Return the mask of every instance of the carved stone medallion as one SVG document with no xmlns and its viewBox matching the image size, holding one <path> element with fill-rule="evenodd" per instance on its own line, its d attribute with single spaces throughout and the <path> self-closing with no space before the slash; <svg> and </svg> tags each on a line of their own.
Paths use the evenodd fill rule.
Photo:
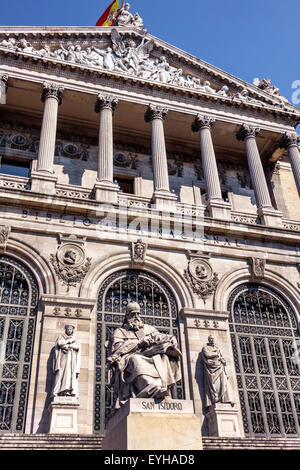
<svg viewBox="0 0 300 470">
<path fill-rule="evenodd" d="M 56 255 L 51 254 L 51 262 L 57 275 L 61 280 L 64 285 L 76 287 L 77 284 L 81 282 L 87 273 L 91 265 L 91 258 L 86 258 L 84 250 L 79 242 L 77 244 L 75 239 L 73 242 L 69 241 L 63 243 L 57 250 Z"/>
<path fill-rule="evenodd" d="M 218 278 L 218 274 L 213 272 L 212 266 L 210 264 L 207 257 L 203 258 L 197 257 L 192 257 L 189 262 L 188 267 L 183 274 L 190 284 L 194 292 L 201 298 L 205 301 L 207 298 L 215 292 L 219 280 Z"/>
</svg>

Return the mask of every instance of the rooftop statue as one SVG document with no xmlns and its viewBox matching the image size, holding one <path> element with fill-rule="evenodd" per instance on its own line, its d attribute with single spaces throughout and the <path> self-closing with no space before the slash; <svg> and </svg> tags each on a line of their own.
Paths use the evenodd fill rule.
<svg viewBox="0 0 300 470">
<path fill-rule="evenodd" d="M 156 398 L 161 399 L 169 395 L 171 387 L 181 379 L 179 358 L 181 354 L 177 347 L 177 339 L 173 336 L 159 333 L 157 329 L 152 326 L 144 324 L 140 315 L 140 308 L 139 304 L 135 302 L 128 303 L 125 319 L 122 327 L 115 330 L 110 341 L 109 347 L 110 355 L 107 360 L 112 373 L 112 381 L 117 397 L 116 409 L 118 408 L 130 398 Z"/>
<path fill-rule="evenodd" d="M 279 88 L 275 87 L 276 86 L 271 85 L 271 80 L 267 78 L 263 78 L 261 81 L 258 77 L 253 80 L 253 84 L 257 86 L 260 89 L 267 92 L 268 93 L 275 96 L 280 96 L 280 93 Z"/>
<path fill-rule="evenodd" d="M 124 2 L 126 1 L 122 0 L 122 4 L 121 6 L 117 11 L 116 26 L 123 26 L 132 25 L 138 28 L 142 28 L 143 26 L 143 21 L 137 12 L 135 15 L 131 14 L 129 10 L 130 10 L 130 4 Z"/>
</svg>

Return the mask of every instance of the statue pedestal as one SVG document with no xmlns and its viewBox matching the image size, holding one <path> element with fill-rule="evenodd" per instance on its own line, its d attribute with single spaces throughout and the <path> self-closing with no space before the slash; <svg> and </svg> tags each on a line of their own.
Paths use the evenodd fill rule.
<svg viewBox="0 0 300 470">
<path fill-rule="evenodd" d="M 54 398 L 49 407 L 50 419 L 50 426 L 49 433 L 52 434 L 77 434 L 77 413 L 79 405 L 77 397 L 63 396 L 58 396 Z"/>
<path fill-rule="evenodd" d="M 164 399 L 162 402 L 154 399 L 147 399 L 131 399 L 118 410 L 108 423 L 105 437 L 102 443 L 102 450 L 202 450 L 201 425 L 200 419 L 194 413 L 193 401 L 187 400 L 182 400 Z"/>
<path fill-rule="evenodd" d="M 206 415 L 207 421 L 208 419 L 209 436 L 214 437 L 242 437 L 239 426 L 238 419 L 238 411 L 231 404 L 227 403 L 218 403 L 212 407 L 211 407 Z"/>
</svg>

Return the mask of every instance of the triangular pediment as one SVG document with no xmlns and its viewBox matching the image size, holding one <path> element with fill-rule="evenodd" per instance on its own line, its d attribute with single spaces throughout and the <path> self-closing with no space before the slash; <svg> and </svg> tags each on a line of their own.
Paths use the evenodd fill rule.
<svg viewBox="0 0 300 470">
<path fill-rule="evenodd" d="M 44 64 L 51 63 L 55 66 L 75 68 L 97 72 L 109 76 L 142 83 L 148 86 L 170 89 L 181 94 L 190 94 L 221 102 L 225 104 L 254 108 L 262 108 L 266 111 L 292 114 L 295 119 L 300 116 L 300 109 L 290 104 L 286 98 L 280 96 L 279 90 L 274 87 L 265 79 L 261 81 L 257 80 L 255 85 L 251 85 L 175 47 L 160 40 L 138 28 L 132 27 L 115 27 L 81 28 L 75 27 L 57 28 L 53 27 L 41 28 L 15 28 L 1 27 L 0 32 L 0 54 L 9 55 L 21 59 L 30 60 Z"/>
</svg>

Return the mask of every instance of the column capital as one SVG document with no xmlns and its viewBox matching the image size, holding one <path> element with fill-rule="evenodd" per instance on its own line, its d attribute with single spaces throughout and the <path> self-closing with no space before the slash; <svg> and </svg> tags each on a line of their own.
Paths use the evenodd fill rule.
<svg viewBox="0 0 300 470">
<path fill-rule="evenodd" d="M 95 108 L 95 112 L 99 114 L 101 110 L 106 109 L 110 109 L 113 114 L 118 103 L 118 99 L 115 97 L 110 95 L 98 94 L 96 103 Z"/>
<path fill-rule="evenodd" d="M 199 114 L 195 117 L 195 119 L 192 125 L 192 130 L 193 132 L 197 132 L 201 129 L 205 129 L 204 128 L 211 130 L 216 121 L 216 120 L 208 116 L 207 116 Z"/>
<path fill-rule="evenodd" d="M 242 124 L 241 128 L 240 129 L 236 135 L 237 139 L 238 140 L 243 141 L 248 138 L 256 138 L 260 131 L 260 128 L 256 128 L 256 127 L 245 124 Z"/>
<path fill-rule="evenodd" d="M 61 104 L 62 100 L 62 96 L 64 91 L 64 87 L 55 83 L 45 82 L 43 84 L 43 91 L 41 97 L 42 101 L 44 102 L 49 98 L 55 98 L 58 102 L 59 106 Z"/>
<path fill-rule="evenodd" d="M 9 78 L 7 74 L 0 74 L 0 81 L 4 83 L 6 86 L 7 87 L 8 78 Z"/>
<path fill-rule="evenodd" d="M 279 145 L 280 148 L 284 148 L 287 149 L 291 147 L 298 147 L 298 143 L 300 140 L 300 136 L 295 133 L 290 133 L 286 132 L 283 137 Z"/>
<path fill-rule="evenodd" d="M 168 113 L 168 109 L 155 105 L 150 104 L 145 114 L 145 120 L 146 122 L 150 122 L 154 120 L 155 119 L 159 119 L 164 120 L 166 117 Z"/>
</svg>

